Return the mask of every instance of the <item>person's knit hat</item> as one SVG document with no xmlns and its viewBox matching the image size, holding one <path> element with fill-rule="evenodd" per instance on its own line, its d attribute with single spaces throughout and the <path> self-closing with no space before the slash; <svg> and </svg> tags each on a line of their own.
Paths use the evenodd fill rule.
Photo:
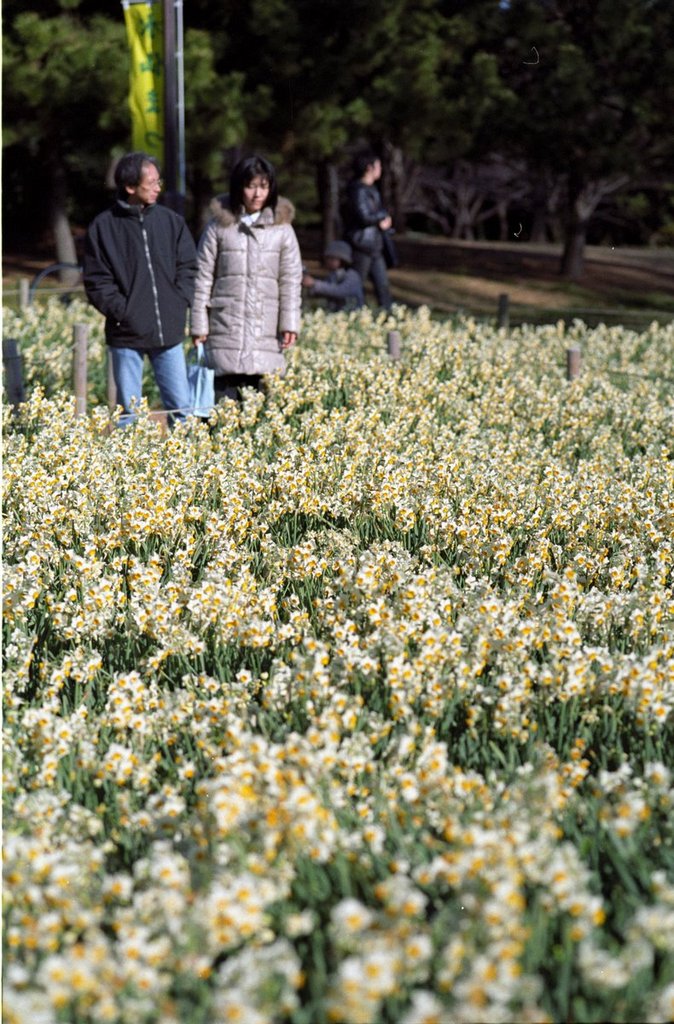
<svg viewBox="0 0 674 1024">
<path fill-rule="evenodd" d="M 351 246 L 346 241 L 333 241 L 328 244 L 324 251 L 324 258 L 336 258 L 349 265 L 353 263 L 353 258 Z"/>
</svg>

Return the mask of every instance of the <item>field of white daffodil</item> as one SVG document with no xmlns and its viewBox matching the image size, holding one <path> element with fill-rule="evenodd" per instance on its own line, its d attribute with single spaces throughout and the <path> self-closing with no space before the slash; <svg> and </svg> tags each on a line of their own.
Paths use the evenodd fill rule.
<svg viewBox="0 0 674 1024">
<path fill-rule="evenodd" d="M 132 430 L 110 430 L 105 407 L 78 418 L 69 394 L 71 322 L 91 322 L 91 401 L 104 399 L 103 347 L 97 314 L 56 303 L 4 327 L 20 340 L 31 396 L 16 414 L 4 417 L 4 1016 L 7 1024 L 488 1024 L 500 1022 L 669 1022 L 674 1014 L 674 324 L 641 332 L 573 323 L 505 331 L 468 319 L 435 323 L 427 310 L 309 316 L 286 378 L 219 410 L 211 425 L 192 420 L 167 436 L 144 414 Z M 581 345 L 584 373 L 566 382 L 565 349 Z M 386 357 L 386 331 L 401 332 L 402 360 Z"/>
</svg>

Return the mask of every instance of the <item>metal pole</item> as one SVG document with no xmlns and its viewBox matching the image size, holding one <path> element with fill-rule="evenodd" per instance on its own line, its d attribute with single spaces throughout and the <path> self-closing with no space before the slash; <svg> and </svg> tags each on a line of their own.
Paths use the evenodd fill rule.
<svg viewBox="0 0 674 1024">
<path fill-rule="evenodd" d="M 162 0 L 164 44 L 164 165 L 162 170 L 166 185 L 165 201 L 167 206 L 180 212 L 180 198 L 177 193 L 177 135 L 176 112 L 177 102 L 175 28 L 175 13 L 173 0 Z"/>
<path fill-rule="evenodd" d="M 76 401 L 76 416 L 86 415 L 87 405 L 87 352 L 89 328 L 87 324 L 74 324 L 73 329 L 73 378 Z"/>
<path fill-rule="evenodd" d="M 183 19 L 183 0 L 175 0 L 176 34 L 176 61 L 177 83 L 178 144 L 177 177 L 177 190 L 183 201 L 186 194 L 185 126 L 185 96 L 184 73 L 184 42 Z"/>
<path fill-rule="evenodd" d="M 28 278 L 21 277 L 19 281 L 19 306 L 21 310 L 27 309 L 31 305 L 30 282 Z"/>
</svg>

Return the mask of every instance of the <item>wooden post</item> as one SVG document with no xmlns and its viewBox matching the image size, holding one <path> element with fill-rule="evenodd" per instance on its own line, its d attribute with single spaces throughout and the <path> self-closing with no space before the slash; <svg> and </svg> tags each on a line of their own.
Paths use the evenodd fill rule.
<svg viewBox="0 0 674 1024">
<path fill-rule="evenodd" d="M 22 362 L 17 340 L 13 338 L 3 338 L 2 347 L 5 376 L 5 389 L 8 401 L 13 408 L 25 401 L 25 394 L 22 369 Z"/>
<path fill-rule="evenodd" d="M 30 282 L 28 278 L 21 277 L 19 281 L 19 308 L 22 310 L 27 309 L 30 305 Z"/>
<path fill-rule="evenodd" d="M 86 415 L 87 407 L 87 351 L 89 327 L 84 324 L 74 324 L 73 329 L 73 381 L 76 400 L 76 416 Z"/>
<path fill-rule="evenodd" d="M 401 356 L 401 340 L 400 333 L 396 330 L 387 332 L 387 352 L 391 359 L 395 361 L 399 360 Z"/>
<path fill-rule="evenodd" d="M 117 405 L 117 390 L 113 370 L 113 366 L 110 347 L 106 345 L 107 380 L 107 401 L 110 412 L 114 412 Z"/>
<path fill-rule="evenodd" d="M 575 380 L 579 375 L 581 368 L 581 349 L 576 346 L 566 349 L 566 377 L 567 381 Z"/>
<path fill-rule="evenodd" d="M 498 303 L 497 324 L 498 328 L 503 328 L 507 329 L 509 326 L 509 296 L 506 292 L 499 295 Z"/>
</svg>

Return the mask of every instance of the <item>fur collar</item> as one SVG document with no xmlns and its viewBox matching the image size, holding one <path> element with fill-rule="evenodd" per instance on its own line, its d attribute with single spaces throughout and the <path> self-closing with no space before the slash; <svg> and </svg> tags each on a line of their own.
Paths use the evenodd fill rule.
<svg viewBox="0 0 674 1024">
<path fill-rule="evenodd" d="M 264 208 L 257 223 L 264 226 L 283 224 L 291 224 L 294 218 L 295 210 L 293 203 L 287 198 L 279 196 L 275 212 L 268 207 Z M 227 194 L 223 194 L 214 198 L 210 204 L 210 212 L 212 217 L 220 226 L 227 227 L 238 222 L 243 211 L 243 206 L 237 216 L 229 208 L 229 198 Z"/>
</svg>

